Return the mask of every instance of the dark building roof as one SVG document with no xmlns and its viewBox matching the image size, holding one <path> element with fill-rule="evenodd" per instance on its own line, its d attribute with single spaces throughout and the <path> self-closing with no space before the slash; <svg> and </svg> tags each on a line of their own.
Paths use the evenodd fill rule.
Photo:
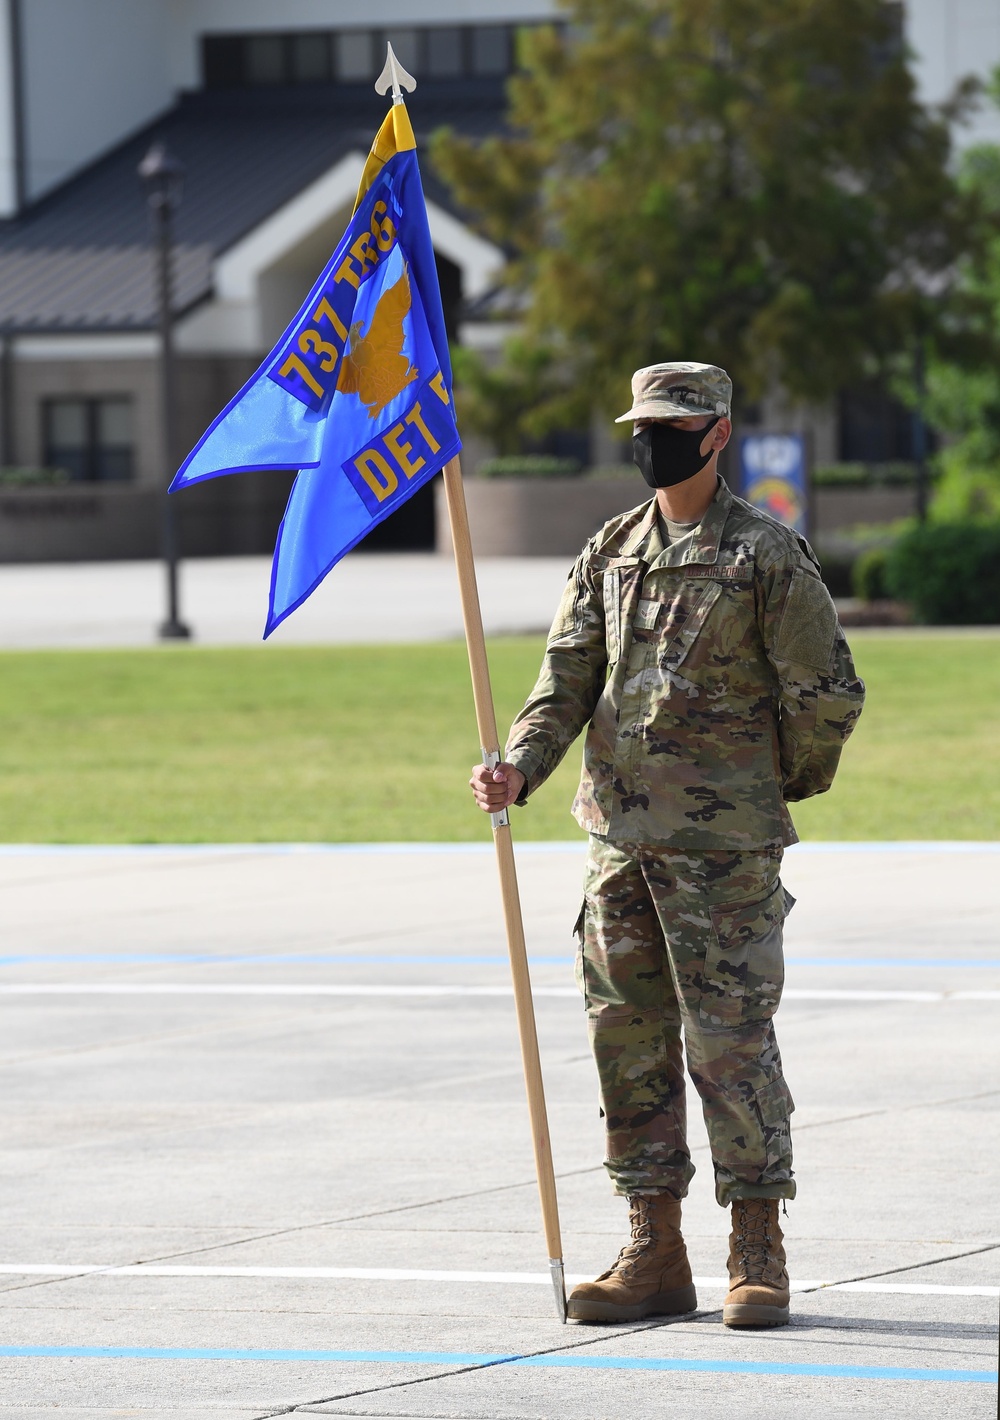
<svg viewBox="0 0 1000 1420">
<path fill-rule="evenodd" d="M 175 107 L 12 220 L 0 221 L 0 327 L 25 331 L 72 332 L 145 330 L 155 326 L 155 294 L 149 220 L 137 167 L 152 142 L 163 142 L 185 166 L 183 197 L 176 217 L 175 307 L 182 312 L 211 294 L 211 262 L 351 151 L 367 152 L 387 105 L 369 85 L 331 85 L 204 91 L 184 95 Z M 434 129 L 446 124 L 469 136 L 484 136 L 503 127 L 504 93 L 502 79 L 422 81 L 407 105 L 421 147 Z M 446 191 L 423 163 L 422 173 L 428 196 L 454 210 Z"/>
</svg>

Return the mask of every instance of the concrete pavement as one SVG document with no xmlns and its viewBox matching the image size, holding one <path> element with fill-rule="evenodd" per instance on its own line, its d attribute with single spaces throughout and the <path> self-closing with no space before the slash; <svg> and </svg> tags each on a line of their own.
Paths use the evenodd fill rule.
<svg viewBox="0 0 1000 1420">
<path fill-rule="evenodd" d="M 156 628 L 164 617 L 164 573 L 160 562 L 57 563 L 0 565 L 0 649 L 157 645 Z M 462 623 L 454 565 L 450 558 L 431 554 L 375 554 L 358 552 L 344 559 L 305 603 L 269 639 L 268 645 L 439 640 L 461 637 Z M 260 644 L 266 615 L 271 561 L 269 557 L 187 559 L 180 567 L 181 612 L 199 644 Z M 483 558 L 476 563 L 487 634 L 546 631 L 550 624 L 572 559 L 564 558 Z"/>
<path fill-rule="evenodd" d="M 159 561 L 0 565 L 0 650 L 158 646 L 157 628 L 164 615 L 164 571 Z M 269 639 L 266 645 L 383 643 L 458 639 L 463 633 L 454 564 L 448 555 L 355 553 L 338 565 L 312 595 Z M 181 611 L 197 645 L 260 645 L 267 606 L 271 562 L 269 556 L 187 559 L 180 570 Z M 485 629 L 488 635 L 545 633 L 550 625 L 569 570 L 570 558 L 477 558 L 477 576 Z M 1000 627 L 946 627 L 891 626 L 865 629 L 865 635 L 1000 635 Z M 838 603 L 847 624 L 859 604 L 849 600 Z"/>
<path fill-rule="evenodd" d="M 720 1325 L 727 1218 L 714 1202 L 703 1124 L 690 1108 L 697 1173 L 684 1217 L 701 1303 L 695 1317 L 620 1327 L 560 1326 L 548 1287 L 490 846 L 0 849 L 4 930 L 0 960 L 0 1311 L 3 1416 L 261 1417 L 287 1413 L 503 1420 L 774 1416 L 985 1417 L 994 1415 L 998 1284 L 996 1039 L 1000 996 L 996 851 L 990 846 L 810 845 L 790 850 L 784 879 L 799 901 L 787 927 L 788 980 L 778 1028 L 791 1089 L 800 1194 L 787 1216 L 795 1324 L 777 1333 L 729 1333 Z M 569 1273 L 589 1276 L 609 1265 L 623 1239 L 624 1205 L 608 1193 L 584 1019 L 572 985 L 570 929 L 579 900 L 582 846 L 537 844 L 518 848 Z"/>
</svg>

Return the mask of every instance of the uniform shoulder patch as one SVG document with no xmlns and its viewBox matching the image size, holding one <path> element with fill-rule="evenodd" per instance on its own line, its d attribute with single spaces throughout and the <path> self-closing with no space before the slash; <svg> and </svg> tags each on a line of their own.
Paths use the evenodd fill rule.
<svg viewBox="0 0 1000 1420">
<path fill-rule="evenodd" d="M 782 612 L 773 648 L 774 658 L 819 671 L 827 671 L 830 667 L 838 624 L 836 609 L 825 585 L 818 577 L 803 568 L 795 568 L 792 573 L 791 582 Z"/>
</svg>

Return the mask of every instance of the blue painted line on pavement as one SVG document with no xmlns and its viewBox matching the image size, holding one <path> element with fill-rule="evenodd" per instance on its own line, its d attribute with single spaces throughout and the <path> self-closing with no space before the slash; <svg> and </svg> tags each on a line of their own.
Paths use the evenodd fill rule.
<svg viewBox="0 0 1000 1420">
<path fill-rule="evenodd" d="M 0 1357 L 184 1360 L 225 1360 L 317 1362 L 347 1362 L 488 1367 L 502 1365 L 576 1369 L 690 1372 L 936 1382 L 996 1384 L 997 1371 L 796 1363 L 707 1360 L 667 1358 L 565 1355 L 535 1355 L 445 1352 L 407 1352 L 344 1350 L 302 1350 L 234 1348 L 93 1346 L 20 1346 L 0 1345 Z"/>
<path fill-rule="evenodd" d="M 323 842 L 222 844 L 218 843 L 128 844 L 0 844 L 0 857 L 93 855 L 148 856 L 171 855 L 224 855 L 397 854 L 494 854 L 492 842 L 428 842 L 327 843 Z M 955 840 L 889 841 L 813 841 L 797 843 L 787 850 L 790 854 L 833 853 L 1000 853 L 1000 841 Z M 586 839 L 558 841 L 516 841 L 517 854 L 582 853 L 586 847 Z"/>
</svg>

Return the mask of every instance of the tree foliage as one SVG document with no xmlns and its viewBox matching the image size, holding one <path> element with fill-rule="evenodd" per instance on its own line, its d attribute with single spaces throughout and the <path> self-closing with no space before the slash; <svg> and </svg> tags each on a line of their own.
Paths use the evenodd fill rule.
<svg viewBox="0 0 1000 1420">
<path fill-rule="evenodd" d="M 938 458 L 941 475 L 931 512 L 937 520 L 972 518 L 1000 519 L 1000 351 L 995 350 L 993 359 L 983 359 L 970 369 L 968 361 L 939 355 L 928 367 L 928 412 L 933 425 L 953 436 Z M 966 150 L 959 169 L 959 183 L 976 197 L 983 218 L 982 261 L 962 263 L 959 275 L 961 289 L 976 305 L 976 334 L 980 343 L 1000 337 L 1000 145 L 984 144 Z M 1000 68 L 992 84 L 994 101 L 1000 104 Z"/>
<path fill-rule="evenodd" d="M 518 455 L 546 431 L 546 416 L 551 402 L 559 398 L 561 385 L 553 366 L 552 352 L 543 344 L 515 336 L 508 341 L 504 360 L 492 363 L 477 352 L 459 346 L 452 351 L 459 419 L 463 427 L 490 440 L 501 457 Z"/>
<path fill-rule="evenodd" d="M 522 45 L 523 71 L 509 82 L 511 134 L 478 144 L 442 132 L 433 147 L 435 165 L 486 232 L 513 253 L 509 280 L 527 295 L 526 336 L 554 351 L 569 394 L 544 406 L 553 419 L 600 405 L 617 411 L 634 368 L 665 359 L 696 359 L 723 364 L 745 396 L 754 397 L 777 378 L 794 397 L 819 398 L 890 365 L 920 326 L 948 335 L 941 319 L 957 259 L 976 240 L 975 194 L 949 174 L 949 116 L 920 106 L 888 6 L 881 0 L 570 0 L 567 27 L 536 30 Z"/>
</svg>

